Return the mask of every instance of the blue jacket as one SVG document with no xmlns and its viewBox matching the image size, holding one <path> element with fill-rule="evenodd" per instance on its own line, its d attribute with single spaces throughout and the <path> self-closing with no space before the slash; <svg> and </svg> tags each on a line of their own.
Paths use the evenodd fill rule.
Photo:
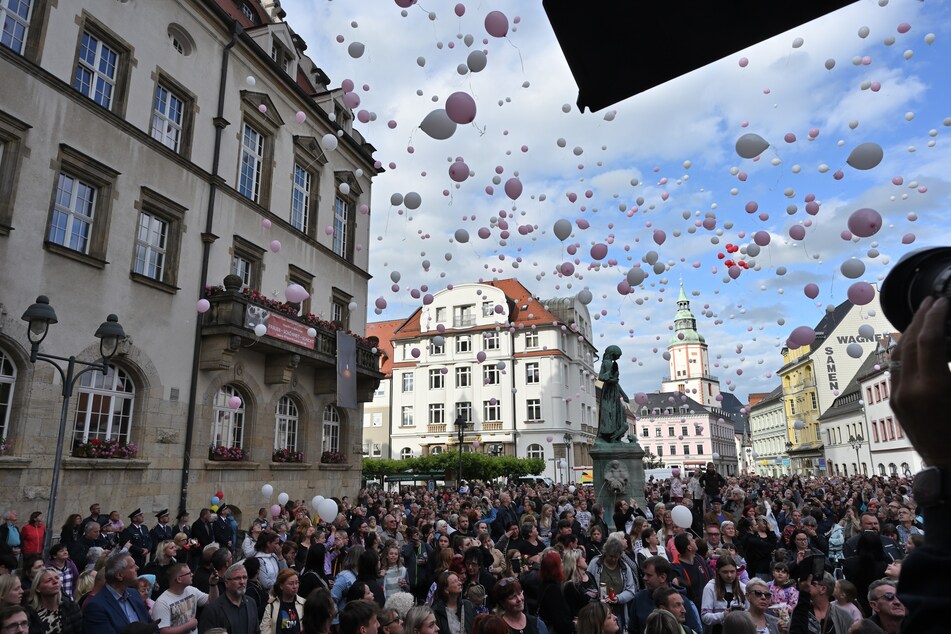
<svg viewBox="0 0 951 634">
<path fill-rule="evenodd" d="M 129 621 L 123 608 L 115 597 L 109 587 L 105 587 L 85 603 L 83 610 L 83 631 L 88 632 L 94 632 L 98 634 L 118 634 L 129 625 Z M 133 608 L 139 622 L 148 623 L 150 619 L 147 608 L 140 595 L 134 590 L 127 588 L 124 594 L 125 598 Z"/>
<path fill-rule="evenodd" d="M 633 613 L 633 622 L 628 630 L 636 634 L 644 634 L 648 617 L 655 608 L 652 593 L 648 588 L 640 591 L 635 595 Z M 696 605 L 687 596 L 684 589 L 672 585 L 682 596 L 686 610 L 686 625 L 696 632 L 704 632 Z"/>
</svg>

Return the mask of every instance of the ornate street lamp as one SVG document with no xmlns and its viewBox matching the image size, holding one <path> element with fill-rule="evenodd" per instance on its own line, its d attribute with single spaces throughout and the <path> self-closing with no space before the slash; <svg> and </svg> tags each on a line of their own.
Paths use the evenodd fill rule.
<svg viewBox="0 0 951 634">
<path fill-rule="evenodd" d="M 859 450 L 865 443 L 864 438 L 860 435 L 852 436 L 850 435 L 848 439 L 848 443 L 854 450 L 856 454 L 856 473 L 858 474 L 861 470 L 861 464 L 859 456 Z"/>
<path fill-rule="evenodd" d="M 463 418 L 462 416 L 457 414 L 454 424 L 456 425 L 458 433 L 458 454 L 457 487 L 461 486 L 462 480 L 462 458 L 463 450 L 464 434 L 468 424 Z"/>
<path fill-rule="evenodd" d="M 59 322 L 47 296 L 42 295 L 23 313 L 22 320 L 29 323 L 28 338 L 31 344 L 30 362 L 35 364 L 39 360 L 45 361 L 54 367 L 60 375 L 62 382 L 62 399 L 60 423 L 56 446 L 50 490 L 48 510 L 46 517 L 47 528 L 43 545 L 44 551 L 48 551 L 52 537 L 55 510 L 67 420 L 68 406 L 76 382 L 85 372 L 98 371 L 104 375 L 108 373 L 110 360 L 118 350 L 120 342 L 126 335 L 115 314 L 108 315 L 106 321 L 101 324 L 94 335 L 100 342 L 101 361 L 97 363 L 91 363 L 79 360 L 74 356 L 64 357 L 39 352 L 40 345 L 46 338 L 50 326 Z M 86 367 L 78 372 L 75 371 L 77 364 Z M 65 368 L 57 361 L 66 362 Z"/>
<path fill-rule="evenodd" d="M 572 447 L 571 443 L 573 438 L 571 432 L 566 432 L 563 437 L 566 448 L 566 455 L 567 459 L 566 474 L 568 476 L 566 479 L 568 484 L 572 483 L 571 482 L 570 474 L 571 466 L 571 453 Z"/>
</svg>

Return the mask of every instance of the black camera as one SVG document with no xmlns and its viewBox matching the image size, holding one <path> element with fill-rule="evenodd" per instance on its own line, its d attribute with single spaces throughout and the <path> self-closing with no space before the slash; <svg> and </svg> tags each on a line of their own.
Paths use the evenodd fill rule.
<svg viewBox="0 0 951 634">
<path fill-rule="evenodd" d="M 915 313 L 924 299 L 930 296 L 935 298 L 946 297 L 951 298 L 951 247 L 936 247 L 914 251 L 903 256 L 888 274 L 882 284 L 880 295 L 880 302 L 886 318 L 900 332 L 904 332 L 910 324 Z M 946 351 L 951 359 L 951 317 L 945 327 L 946 333 Z"/>
</svg>

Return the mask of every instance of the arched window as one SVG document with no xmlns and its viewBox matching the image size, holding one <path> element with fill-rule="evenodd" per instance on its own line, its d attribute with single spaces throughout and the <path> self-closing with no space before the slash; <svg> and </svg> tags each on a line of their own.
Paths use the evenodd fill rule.
<svg viewBox="0 0 951 634">
<path fill-rule="evenodd" d="M 238 448 L 244 449 L 243 437 L 246 400 L 237 387 L 230 385 L 224 385 L 217 393 L 214 403 L 214 416 L 211 443 L 212 447 Z"/>
<path fill-rule="evenodd" d="M 879 463 L 878 467 L 879 475 L 882 476 L 886 476 L 886 469 L 884 464 L 880 463 Z"/>
<path fill-rule="evenodd" d="M 284 396 L 279 400 L 276 410 L 274 448 L 275 450 L 286 449 L 297 451 L 298 433 L 298 423 L 299 419 L 298 408 L 292 398 L 288 396 Z"/>
<path fill-rule="evenodd" d="M 6 439 L 8 435 L 8 430 L 10 414 L 12 407 L 16 378 L 16 368 L 11 358 L 0 348 L 0 438 Z"/>
<path fill-rule="evenodd" d="M 80 444 L 95 440 L 101 441 L 114 440 L 125 443 L 129 443 L 135 392 L 134 386 L 129 376 L 122 369 L 110 365 L 106 374 L 96 371 L 91 371 L 81 376 L 73 432 L 73 448 Z"/>
<path fill-rule="evenodd" d="M 527 458 L 535 458 L 545 460 L 545 451 L 542 445 L 536 444 L 530 444 L 527 449 Z"/>
<path fill-rule="evenodd" d="M 324 409 L 323 418 L 322 451 L 340 452 L 340 417 L 338 409 L 333 405 L 329 405 Z"/>
<path fill-rule="evenodd" d="M 903 475 L 907 476 L 911 475 L 911 470 L 909 465 L 906 461 L 901 464 L 901 470 Z"/>
<path fill-rule="evenodd" d="M 890 463 L 889 466 L 889 474 L 892 476 L 897 476 L 898 474 L 898 468 L 896 464 L 894 463 Z"/>
<path fill-rule="evenodd" d="M 413 455 L 412 449 L 408 447 L 405 447 L 400 450 L 400 458 L 403 459 L 407 459 L 412 457 Z"/>
<path fill-rule="evenodd" d="M 437 455 L 443 453 L 444 447 L 440 445 L 435 445 L 437 446 L 432 446 L 430 449 L 430 455 Z"/>
</svg>

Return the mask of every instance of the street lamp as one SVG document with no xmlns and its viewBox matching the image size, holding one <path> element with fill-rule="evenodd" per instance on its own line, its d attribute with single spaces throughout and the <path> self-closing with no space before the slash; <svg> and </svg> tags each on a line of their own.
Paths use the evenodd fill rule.
<svg viewBox="0 0 951 634">
<path fill-rule="evenodd" d="M 454 423 L 456 425 L 458 433 L 458 459 L 457 482 L 457 487 L 461 486 L 462 478 L 462 462 L 463 450 L 464 434 L 468 424 L 458 413 Z"/>
<path fill-rule="evenodd" d="M 861 464 L 859 456 L 859 450 L 865 443 L 864 438 L 860 435 L 853 436 L 851 434 L 848 439 L 848 443 L 854 450 L 856 454 L 856 475 L 861 471 Z"/>
<path fill-rule="evenodd" d="M 34 364 L 39 360 L 46 361 L 59 372 L 62 382 L 62 403 L 59 429 L 54 460 L 48 509 L 46 520 L 47 528 L 44 539 L 43 550 L 48 551 L 51 543 L 58 486 L 66 428 L 68 407 L 76 381 L 86 372 L 99 371 L 104 375 L 108 373 L 110 360 L 118 350 L 120 340 L 126 336 L 115 314 L 108 315 L 106 321 L 101 324 L 94 335 L 100 342 L 101 359 L 99 363 L 91 363 L 79 360 L 75 356 L 63 357 L 40 352 L 39 347 L 48 334 L 49 326 L 58 322 L 55 312 L 49 302 L 48 297 L 42 295 L 37 297 L 36 302 L 25 311 L 21 319 L 29 323 L 28 338 L 31 344 L 30 362 Z M 86 367 L 78 372 L 75 371 L 77 364 Z M 65 370 L 57 361 L 66 362 Z"/>
<path fill-rule="evenodd" d="M 790 472 L 792 472 L 793 471 L 791 461 L 791 457 L 790 453 L 794 445 L 792 442 L 788 441 L 787 440 L 785 444 L 787 456 L 790 462 Z"/>
<path fill-rule="evenodd" d="M 568 484 L 572 483 L 570 477 L 571 463 L 571 450 L 572 448 L 571 443 L 573 438 L 571 432 L 566 432 L 563 437 L 566 448 L 567 465 L 565 473 L 569 475 L 568 480 Z"/>
</svg>

